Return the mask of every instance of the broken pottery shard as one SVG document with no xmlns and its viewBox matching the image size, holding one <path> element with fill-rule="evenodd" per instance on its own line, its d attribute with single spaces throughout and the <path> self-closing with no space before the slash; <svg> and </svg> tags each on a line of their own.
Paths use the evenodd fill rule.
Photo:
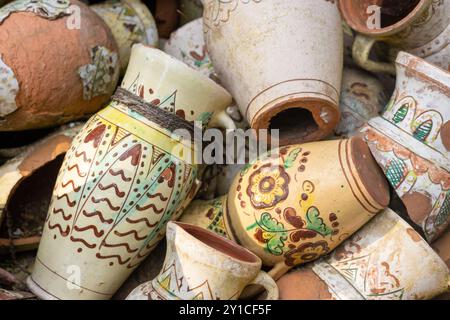
<svg viewBox="0 0 450 320">
<path fill-rule="evenodd" d="M 69 9 L 70 4 L 70 0 L 18 0 L 4 6 L 0 8 L 0 25 L 11 13 L 18 12 L 31 12 L 39 16 L 50 20 L 54 20 L 64 16 L 72 14 Z"/>
<path fill-rule="evenodd" d="M 91 49 L 91 55 L 92 63 L 79 68 L 79 74 L 83 82 L 83 96 L 86 101 L 100 95 L 107 94 L 113 90 L 114 80 L 116 77 L 118 61 L 118 57 L 117 53 L 113 52 L 102 46 L 97 46 Z"/>
<path fill-rule="evenodd" d="M 19 90 L 19 85 L 14 73 L 12 69 L 2 60 L 2 57 L 0 53 L 0 118 L 13 112 L 18 108 L 15 101 L 17 94 Z"/>
</svg>

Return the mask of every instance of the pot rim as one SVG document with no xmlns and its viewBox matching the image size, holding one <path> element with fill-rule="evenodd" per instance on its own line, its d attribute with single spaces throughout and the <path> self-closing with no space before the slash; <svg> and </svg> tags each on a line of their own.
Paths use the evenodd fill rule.
<svg viewBox="0 0 450 320">
<path fill-rule="evenodd" d="M 429 3 L 430 5 L 431 0 L 420 0 L 412 11 L 406 16 L 399 21 L 391 25 L 387 26 L 383 28 L 375 29 L 370 29 L 366 27 L 361 27 L 361 25 L 353 22 L 352 15 L 348 10 L 349 6 L 347 4 L 355 0 L 339 0 L 339 8 L 343 18 L 348 25 L 353 29 L 360 33 L 371 36 L 386 36 L 394 34 L 400 31 L 405 28 L 415 19 L 417 14 L 423 10 Z"/>
</svg>

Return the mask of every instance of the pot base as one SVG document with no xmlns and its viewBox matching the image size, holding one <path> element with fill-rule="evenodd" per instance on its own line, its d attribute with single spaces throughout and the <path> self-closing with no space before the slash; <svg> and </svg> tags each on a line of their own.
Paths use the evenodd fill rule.
<svg viewBox="0 0 450 320">
<path fill-rule="evenodd" d="M 26 283 L 31 292 L 36 295 L 39 299 L 44 300 L 60 300 L 60 299 L 52 295 L 40 287 L 32 278 L 32 276 L 28 276 L 26 280 Z"/>
</svg>

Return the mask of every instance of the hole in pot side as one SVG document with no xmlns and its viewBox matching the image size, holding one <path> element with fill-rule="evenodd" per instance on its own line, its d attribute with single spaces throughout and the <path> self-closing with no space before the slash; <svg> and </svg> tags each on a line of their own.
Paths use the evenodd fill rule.
<svg viewBox="0 0 450 320">
<path fill-rule="evenodd" d="M 16 238 L 22 238 L 41 235 L 44 223 L 47 213 L 56 179 L 64 158 L 64 153 L 35 171 L 34 173 L 24 179 L 14 191 L 9 200 L 6 208 L 9 216 L 12 222 L 12 231 Z M 5 218 L 0 229 L 0 238 L 9 238 L 8 228 Z"/>
<path fill-rule="evenodd" d="M 286 140 L 294 139 L 303 138 L 309 135 L 318 129 L 319 127 L 314 119 L 312 114 L 309 110 L 302 108 L 291 108 L 282 111 L 277 114 L 270 120 L 268 128 L 270 130 L 275 129 L 279 129 L 279 136 L 281 140 Z"/>
</svg>

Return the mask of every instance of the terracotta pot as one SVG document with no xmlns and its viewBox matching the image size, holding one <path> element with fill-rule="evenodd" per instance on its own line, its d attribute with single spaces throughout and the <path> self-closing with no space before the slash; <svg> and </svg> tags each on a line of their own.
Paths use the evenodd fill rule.
<svg viewBox="0 0 450 320">
<path fill-rule="evenodd" d="M 178 9 L 179 3 L 178 5 L 179 0 L 155 0 L 156 4 L 155 5 L 155 10 L 154 14 L 157 24 L 158 30 L 160 37 L 164 38 L 168 38 L 170 36 L 171 32 L 175 30 L 178 24 L 179 16 Z"/>
<path fill-rule="evenodd" d="M 379 115 L 385 106 L 387 101 L 385 90 L 381 82 L 373 76 L 365 72 L 351 68 L 344 68 L 342 83 L 340 102 L 341 119 L 335 131 L 339 135 L 347 137 L 357 134 L 363 125 L 370 119 Z"/>
<path fill-rule="evenodd" d="M 155 21 L 149 9 L 139 0 L 109 0 L 105 2 L 91 6 L 91 9 L 95 11 L 106 23 L 110 28 L 119 48 L 121 67 L 121 74 L 125 73 L 130 57 L 132 44 L 139 43 L 151 46 L 157 47 L 158 43 L 158 33 Z"/>
<path fill-rule="evenodd" d="M 395 91 L 382 116 L 371 119 L 366 127 L 362 131 L 376 160 L 383 169 L 389 181 L 405 205 L 411 219 L 422 228 L 428 241 L 432 241 L 444 231 L 450 222 L 450 176 L 449 172 L 450 168 L 449 152 L 450 148 L 450 110 L 448 106 L 450 102 L 450 73 L 449 73 L 405 52 L 401 52 L 396 59 L 397 75 L 397 83 Z"/>
<path fill-rule="evenodd" d="M 204 126 L 211 124 L 231 129 L 235 128 L 235 124 L 225 110 L 231 103 L 232 99 L 229 93 L 210 79 L 163 52 L 157 49 L 150 48 L 140 44 L 135 44 L 132 49 L 130 63 L 122 83 L 121 87 L 139 96 L 151 104 L 176 115 L 188 121 L 201 121 Z"/>
<path fill-rule="evenodd" d="M 171 219 L 178 219 L 182 208 L 186 207 L 199 187 L 196 177 L 198 168 L 194 162 L 195 142 L 180 137 L 173 133 L 175 129 L 183 128 L 193 133 L 193 125 L 169 113 L 151 106 L 138 97 L 123 89 L 119 88 L 110 105 L 91 118 L 76 138 L 67 154 L 56 183 L 32 275 L 27 279 L 30 289 L 42 299 L 109 299 L 129 275 L 152 250 L 164 235 L 166 223 Z"/>
<path fill-rule="evenodd" d="M 253 284 L 259 284 L 266 288 L 268 295 L 268 300 L 278 300 L 278 289 L 274 281 L 268 274 L 261 270 L 261 260 L 255 255 L 246 249 L 237 245 L 233 242 L 201 228 L 188 224 L 169 222 L 167 229 L 167 249 L 164 264 L 158 276 L 154 279 L 137 287 L 126 299 L 131 300 L 237 300 L 246 286 Z"/>
<path fill-rule="evenodd" d="M 203 8 L 202 1 L 200 0 L 180 0 L 180 25 L 184 25 L 198 18 L 201 18 L 203 13 Z"/>
<path fill-rule="evenodd" d="M 322 139 L 331 134 L 339 120 L 339 110 L 338 105 L 341 83 L 343 60 L 343 35 L 340 16 L 336 4 L 330 1 L 304 0 L 256 0 L 244 1 L 240 0 L 226 1 L 204 0 L 204 28 L 206 43 L 215 69 L 221 82 L 230 91 L 244 115 L 253 129 L 279 129 L 280 145 L 317 140 Z"/>
<path fill-rule="evenodd" d="M 356 37 L 353 47 L 353 57 L 360 66 L 370 71 L 396 73 L 394 64 L 377 62 L 369 59 L 370 52 L 377 41 L 385 42 L 392 47 L 390 55 L 394 61 L 399 48 L 421 57 L 445 69 L 450 68 L 450 3 L 446 1 L 426 0 L 392 1 L 370 0 L 355 1 L 347 0 L 339 0 L 340 8 L 343 17 L 350 26 L 361 34 Z"/>
<path fill-rule="evenodd" d="M 55 126 L 94 113 L 109 99 L 115 88 L 119 75 L 118 49 L 110 30 L 100 17 L 81 2 L 74 0 L 61 0 L 56 7 L 44 1 L 23 0 L 10 3 L 0 9 L 0 80 L 0 119 L 0 131 L 12 131 Z M 76 25 L 82 20 L 82 28 Z M 20 47 L 16 42 L 20 38 Z"/>
<path fill-rule="evenodd" d="M 384 177 L 363 140 L 357 137 L 347 140 L 338 140 L 317 142 L 283 147 L 278 150 L 272 150 L 273 157 L 264 157 L 246 166 L 235 178 L 227 198 L 223 197 L 209 203 L 195 202 L 183 214 L 182 221 L 189 222 L 214 231 L 237 242 L 250 250 L 260 257 L 265 265 L 275 267 L 268 273 L 276 279 L 293 267 L 316 259 L 329 252 L 368 221 L 389 203 L 389 189 Z"/>
<path fill-rule="evenodd" d="M 69 148 L 73 138 L 83 126 L 79 124 L 65 126 L 56 132 L 25 148 L 23 152 L 0 167 L 0 226 L 0 252 L 5 252 L 11 242 L 7 237 L 6 226 L 4 221 L 7 210 L 13 222 L 13 227 L 26 228 L 30 224 L 35 225 L 41 223 L 39 213 L 43 214 L 43 221 L 47 211 L 52 190 L 62 161 L 62 157 Z M 40 238 L 38 233 L 32 233 L 14 240 L 16 251 L 36 248 Z M 37 219 L 37 223 L 31 223 Z"/>
<path fill-rule="evenodd" d="M 450 282 L 450 271 L 442 260 L 432 249 L 423 238 L 392 210 L 386 209 L 366 225 L 351 238 L 338 247 L 330 256 L 313 264 L 310 268 L 294 272 L 278 282 L 281 298 L 294 299 L 306 296 L 312 299 L 364 300 L 407 300 L 430 299 L 439 294 L 446 291 Z M 306 282 L 310 288 L 316 288 L 316 291 L 307 292 L 307 288 L 300 284 Z"/>
<path fill-rule="evenodd" d="M 186 63 L 186 64 L 199 71 L 207 77 L 213 78 L 215 73 L 206 48 L 203 35 L 203 19 L 199 18 L 183 26 L 172 33 L 169 40 L 164 44 L 164 51 L 170 55 Z"/>
</svg>

